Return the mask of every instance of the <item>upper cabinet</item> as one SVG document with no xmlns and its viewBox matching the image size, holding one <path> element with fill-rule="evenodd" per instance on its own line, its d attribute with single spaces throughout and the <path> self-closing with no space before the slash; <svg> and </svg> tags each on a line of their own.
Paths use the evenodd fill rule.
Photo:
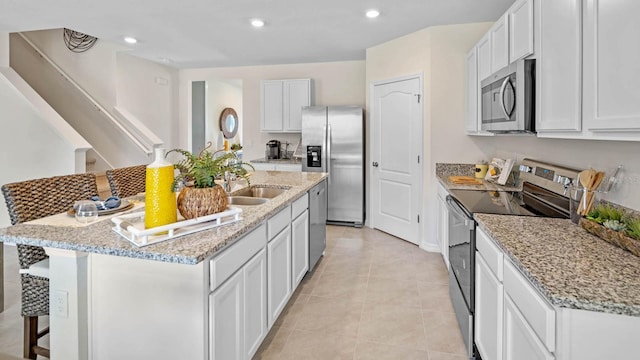
<svg viewBox="0 0 640 360">
<path fill-rule="evenodd" d="M 584 9 L 583 40 L 583 74 L 584 78 L 583 97 L 583 125 L 588 130 L 596 132 L 625 132 L 631 130 L 640 130 L 640 88 L 637 83 L 640 78 L 640 46 L 638 46 L 638 35 L 640 31 L 640 23 L 637 19 L 640 14 L 640 1 L 634 0 L 604 1 L 586 0 Z M 636 132 L 635 138 L 640 137 Z"/>
<path fill-rule="evenodd" d="M 507 12 L 496 22 L 490 30 L 491 46 L 491 72 L 493 73 L 509 65 L 509 25 L 508 27 L 509 17 Z"/>
<path fill-rule="evenodd" d="M 465 130 L 468 132 L 473 133 L 477 132 L 479 123 L 478 100 L 479 87 L 478 74 L 477 47 L 473 47 L 467 55 L 466 62 L 467 85 L 466 100 L 466 113 Z"/>
<path fill-rule="evenodd" d="M 311 79 L 293 79 L 291 80 L 267 80 L 261 81 L 261 131 L 268 132 L 301 132 L 301 121 L 302 107 L 312 105 L 312 83 Z"/>
<path fill-rule="evenodd" d="M 477 79 L 478 85 L 483 80 L 487 78 L 492 74 L 491 65 L 491 44 L 490 33 L 486 33 L 481 39 L 475 47 L 477 50 Z"/>
<path fill-rule="evenodd" d="M 509 10 L 509 18 L 508 22 L 509 28 L 509 60 L 512 62 L 526 57 L 534 53 L 534 5 L 533 0 L 520 0 L 515 2 Z"/>
</svg>

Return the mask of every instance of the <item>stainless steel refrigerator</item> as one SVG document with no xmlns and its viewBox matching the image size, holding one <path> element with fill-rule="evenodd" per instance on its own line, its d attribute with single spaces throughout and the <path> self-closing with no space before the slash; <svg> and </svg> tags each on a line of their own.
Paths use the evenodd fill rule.
<svg viewBox="0 0 640 360">
<path fill-rule="evenodd" d="M 302 108 L 302 170 L 306 172 L 328 172 L 328 206 L 327 223 L 340 225 L 363 226 L 365 218 L 364 195 L 364 126 L 363 109 L 358 106 L 311 106 Z"/>
</svg>

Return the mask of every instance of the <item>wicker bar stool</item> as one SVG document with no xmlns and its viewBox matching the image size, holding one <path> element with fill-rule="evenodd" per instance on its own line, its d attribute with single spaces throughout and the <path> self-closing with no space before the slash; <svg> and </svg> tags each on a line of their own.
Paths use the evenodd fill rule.
<svg viewBox="0 0 640 360">
<path fill-rule="evenodd" d="M 87 173 L 31 180 L 3 185 L 1 189 L 7 206 L 12 225 L 29 221 L 64 212 L 72 207 L 75 201 L 89 199 L 97 194 L 96 177 L 91 173 Z M 42 247 L 23 245 L 17 245 L 21 277 L 22 293 L 22 308 L 21 312 L 24 319 L 24 358 L 35 359 L 39 355 L 50 358 L 50 350 L 38 345 L 38 339 L 50 332 L 48 328 L 38 332 L 38 316 L 49 315 L 49 288 L 48 269 L 48 257 Z"/>
<path fill-rule="evenodd" d="M 114 169 L 105 171 L 110 186 L 112 195 L 122 198 L 136 195 L 145 191 L 146 165 L 139 165 L 135 166 Z"/>
</svg>

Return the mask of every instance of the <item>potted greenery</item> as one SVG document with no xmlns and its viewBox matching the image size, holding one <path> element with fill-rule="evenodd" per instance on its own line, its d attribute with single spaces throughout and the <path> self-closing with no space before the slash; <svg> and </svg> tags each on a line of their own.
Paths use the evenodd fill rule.
<svg viewBox="0 0 640 360">
<path fill-rule="evenodd" d="M 206 148 L 196 155 L 183 149 L 171 149 L 167 154 L 174 152 L 182 155 L 183 159 L 173 166 L 179 171 L 172 185 L 174 192 L 182 184 L 186 185 L 181 189 L 177 199 L 177 207 L 181 215 L 186 219 L 204 216 L 223 211 L 227 208 L 228 200 L 226 192 L 216 181 L 230 175 L 244 179 L 249 183 L 249 173 L 243 166 L 247 166 L 253 169 L 251 165 L 238 159 L 236 151 L 225 152 L 220 150 L 214 152 L 208 151 L 212 144 L 209 142 Z"/>
<path fill-rule="evenodd" d="M 640 256 L 640 219 L 629 214 L 622 209 L 605 203 L 599 203 L 589 213 L 586 218 L 581 219 L 579 223 L 584 229 L 606 241 L 630 252 L 637 256 Z"/>
</svg>

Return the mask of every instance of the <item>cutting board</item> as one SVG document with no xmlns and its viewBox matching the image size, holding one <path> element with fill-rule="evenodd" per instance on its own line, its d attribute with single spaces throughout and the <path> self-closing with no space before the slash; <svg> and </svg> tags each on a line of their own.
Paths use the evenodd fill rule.
<svg viewBox="0 0 640 360">
<path fill-rule="evenodd" d="M 481 185 L 483 184 L 482 180 L 476 178 L 471 176 L 449 176 L 448 179 L 455 184 L 462 185 Z"/>
</svg>

